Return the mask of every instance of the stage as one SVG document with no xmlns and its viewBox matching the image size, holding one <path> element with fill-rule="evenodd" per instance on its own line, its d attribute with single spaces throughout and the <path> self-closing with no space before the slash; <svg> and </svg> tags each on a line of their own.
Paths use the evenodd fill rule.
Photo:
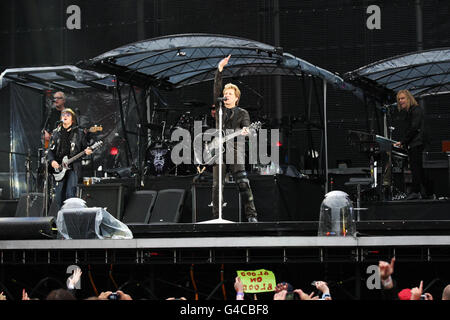
<svg viewBox="0 0 450 320">
<path fill-rule="evenodd" d="M 156 191 L 180 189 L 185 191 L 182 205 L 163 208 L 177 211 L 179 215 L 168 212 L 158 215 L 162 217 L 178 217 L 176 221 L 140 223 L 136 222 L 126 223 L 133 234 L 133 239 L 126 240 L 96 239 L 82 239 L 64 240 L 58 238 L 54 216 L 42 216 L 41 211 L 31 210 L 35 217 L 26 217 L 19 203 L 12 209 L 13 201 L 4 202 L 5 211 L 0 219 L 0 284 L 19 292 L 16 282 L 6 279 L 10 278 L 32 283 L 51 274 L 63 280 L 69 266 L 79 266 L 89 276 L 83 285 L 82 295 L 91 296 L 96 285 L 116 291 L 119 286 L 137 297 L 156 299 L 177 295 L 193 298 L 194 293 L 189 275 L 192 271 L 203 285 L 199 292 L 202 299 L 223 299 L 216 287 L 218 274 L 223 274 L 223 282 L 229 292 L 233 291 L 233 281 L 236 270 L 252 270 L 263 268 L 274 271 L 280 281 L 287 280 L 304 287 L 310 284 L 308 280 L 327 279 L 336 299 L 373 299 L 374 292 L 365 287 L 367 268 L 381 260 L 388 261 L 395 256 L 397 271 L 405 288 L 417 280 L 418 272 L 425 283 L 434 284 L 432 293 L 437 295 L 448 276 L 448 264 L 450 260 L 450 201 L 446 199 L 402 201 L 363 201 L 355 217 L 356 235 L 344 237 L 318 237 L 320 205 L 324 195 L 318 181 L 282 176 L 250 176 L 259 215 L 259 223 L 248 223 L 238 201 L 239 194 L 233 182 L 225 185 L 229 205 L 225 213 L 232 223 L 206 223 L 211 217 L 209 204 L 210 186 L 208 181 L 194 181 L 192 177 L 153 177 L 146 180 L 143 189 Z M 136 190 L 134 179 L 114 179 L 104 183 L 80 188 L 87 202 L 92 201 L 94 205 L 108 207 L 114 216 L 124 220 L 129 214 L 133 194 Z M 144 213 L 146 206 L 139 206 L 138 216 Z M 28 279 L 28 271 L 33 269 L 33 279 Z M 444 279 L 437 285 L 437 278 Z"/>
</svg>

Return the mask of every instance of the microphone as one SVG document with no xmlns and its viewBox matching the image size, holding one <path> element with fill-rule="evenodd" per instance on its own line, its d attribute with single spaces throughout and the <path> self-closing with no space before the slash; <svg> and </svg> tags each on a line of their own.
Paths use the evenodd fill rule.
<svg viewBox="0 0 450 320">
<path fill-rule="evenodd" d="M 226 101 L 229 99 L 226 97 L 221 97 L 217 98 L 217 101 Z"/>
<path fill-rule="evenodd" d="M 58 120 L 55 124 L 57 126 L 62 123 L 64 122 L 62 120 Z"/>
<path fill-rule="evenodd" d="M 395 103 L 388 104 L 384 104 L 380 107 L 378 108 L 383 112 L 389 112 L 393 111 L 390 109 L 395 109 L 396 105 L 397 107 L 397 102 L 393 102 Z"/>
</svg>

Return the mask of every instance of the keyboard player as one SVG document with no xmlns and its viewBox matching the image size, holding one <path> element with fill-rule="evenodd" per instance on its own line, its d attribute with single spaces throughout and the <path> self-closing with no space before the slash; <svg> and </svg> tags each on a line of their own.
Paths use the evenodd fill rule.
<svg viewBox="0 0 450 320">
<path fill-rule="evenodd" d="M 411 200 L 422 199 L 423 197 L 427 197 L 426 182 L 423 166 L 422 154 L 425 148 L 427 142 L 424 121 L 424 115 L 423 110 L 418 104 L 413 95 L 407 90 L 399 90 L 396 97 L 398 109 L 400 111 L 406 112 L 405 120 L 406 128 L 403 133 L 403 137 L 399 142 L 393 143 L 394 147 L 399 147 L 405 149 L 408 153 L 409 165 L 411 170 L 412 180 L 412 184 L 411 189 L 406 199 Z"/>
</svg>

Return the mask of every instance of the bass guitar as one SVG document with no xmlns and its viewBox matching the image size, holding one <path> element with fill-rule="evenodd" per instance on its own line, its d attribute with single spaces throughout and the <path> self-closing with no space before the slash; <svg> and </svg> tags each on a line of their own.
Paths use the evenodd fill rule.
<svg viewBox="0 0 450 320">
<path fill-rule="evenodd" d="M 61 164 L 58 168 L 54 169 L 54 171 L 53 175 L 56 181 L 60 181 L 64 178 L 66 171 L 70 169 L 69 165 L 81 157 L 85 154 L 85 150 L 83 150 L 83 151 L 79 153 L 71 158 L 70 159 L 66 156 L 62 159 L 62 163 Z M 96 141 L 92 146 L 88 147 L 94 151 L 100 147 L 103 143 L 103 141 Z"/>
</svg>

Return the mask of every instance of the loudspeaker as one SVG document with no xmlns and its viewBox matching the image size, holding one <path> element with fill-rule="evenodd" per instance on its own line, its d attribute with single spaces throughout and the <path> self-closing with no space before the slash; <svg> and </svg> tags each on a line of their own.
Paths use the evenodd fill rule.
<svg viewBox="0 0 450 320">
<path fill-rule="evenodd" d="M 424 168 L 425 174 L 425 183 L 427 183 L 427 189 L 428 195 L 434 194 L 438 197 L 446 197 L 450 196 L 450 185 L 449 168 Z"/>
<path fill-rule="evenodd" d="M 192 184 L 192 219 L 193 223 L 210 220 L 214 219 L 212 211 L 212 207 L 209 206 L 212 202 L 212 183 L 199 183 L 197 184 Z M 223 191 L 223 202 L 227 204 L 222 210 L 222 219 L 241 223 L 242 219 L 243 206 L 237 185 L 233 183 L 234 184 L 225 184 Z"/>
<path fill-rule="evenodd" d="M 424 178 L 428 195 L 429 196 L 434 193 L 438 197 L 448 197 L 450 194 L 450 154 L 443 152 L 423 152 L 423 165 L 425 177 Z M 443 142 L 443 151 L 444 149 L 444 141 Z"/>
<path fill-rule="evenodd" d="M 28 195 L 26 194 L 21 195 L 17 206 L 15 216 L 18 217 L 42 217 L 44 214 L 44 198 L 43 193 L 29 193 Z M 27 210 L 27 201 L 28 203 L 28 213 Z"/>
<path fill-rule="evenodd" d="M 250 183 L 258 216 L 258 221 L 262 222 L 277 221 L 318 221 L 319 217 L 321 203 L 324 197 L 324 193 L 321 181 L 300 178 L 283 175 L 257 175 L 255 176 L 249 176 Z"/>
<path fill-rule="evenodd" d="M 185 189 L 166 189 L 164 190 L 159 190 L 154 207 L 152 210 L 150 218 L 149 223 L 155 223 L 170 222 L 175 223 L 179 222 L 183 205 L 184 199 Z"/>
<path fill-rule="evenodd" d="M 132 194 L 127 202 L 122 221 L 124 223 L 148 223 L 150 219 L 151 212 L 157 197 L 158 192 L 153 190 L 139 190 L 141 191 L 136 191 Z"/>
<path fill-rule="evenodd" d="M 123 213 L 124 199 L 126 191 L 126 186 L 122 184 L 116 183 L 112 183 L 110 184 L 95 184 L 88 186 L 82 185 L 78 185 L 78 197 L 86 201 L 86 205 L 89 207 L 101 207 L 105 208 L 114 217 L 120 221 Z"/>
<path fill-rule="evenodd" d="M 55 238 L 55 234 L 53 230 L 55 229 L 55 217 L 12 217 L 8 218 L 4 218 L 0 219 L 0 240 L 14 240 L 37 239 L 44 239 Z"/>
<path fill-rule="evenodd" d="M 96 223 L 96 218 L 99 208 L 83 208 L 78 210 L 76 209 L 65 210 L 61 211 L 63 222 L 65 226 L 68 236 L 72 239 L 98 239 L 98 237 L 95 229 Z"/>
</svg>

